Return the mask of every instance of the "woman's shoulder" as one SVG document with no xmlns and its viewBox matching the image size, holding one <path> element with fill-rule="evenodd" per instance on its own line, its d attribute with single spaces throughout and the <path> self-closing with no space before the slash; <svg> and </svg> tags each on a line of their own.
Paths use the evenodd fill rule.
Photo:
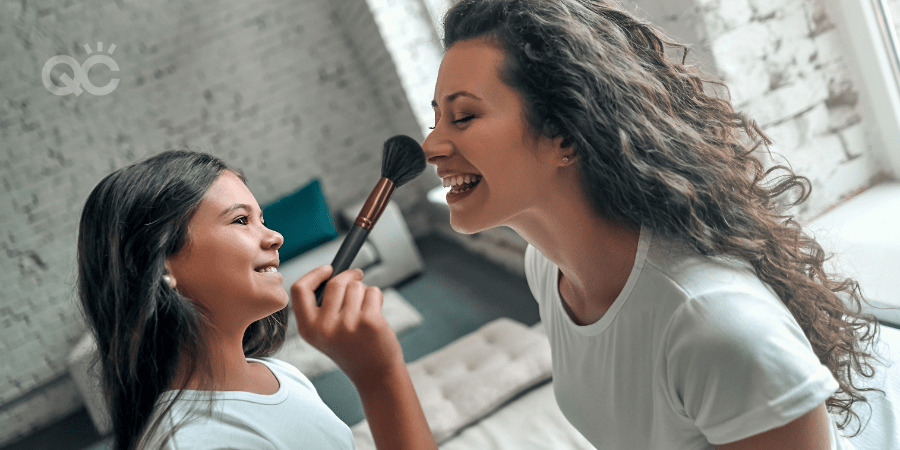
<svg viewBox="0 0 900 450">
<path fill-rule="evenodd" d="M 756 274 L 752 266 L 745 260 L 727 255 L 718 255 L 714 256 L 704 255 L 684 244 L 672 240 L 655 237 L 648 253 L 645 266 L 649 268 L 648 273 L 669 280 L 685 293 L 685 297 L 698 299 L 720 296 L 728 296 L 738 293 L 750 294 L 767 298 L 776 298 L 773 292 Z"/>
<path fill-rule="evenodd" d="M 736 257 L 703 255 L 687 246 L 662 239 L 656 239 L 648 254 L 645 275 L 671 287 L 680 293 L 676 296 L 668 296 L 679 300 L 672 304 L 672 314 L 669 319 L 669 332 L 684 337 L 691 336 L 695 339 L 708 339 L 720 343 L 732 339 L 739 341 L 773 331 L 775 327 L 798 338 L 802 336 L 802 332 L 788 309 L 771 288 L 757 276 L 752 266 L 747 262 Z"/>
<path fill-rule="evenodd" d="M 533 245 L 528 244 L 525 251 L 524 262 L 525 275 L 529 283 L 534 283 L 539 280 L 555 277 L 557 268 L 555 264 L 547 258 L 537 249 Z"/>
</svg>

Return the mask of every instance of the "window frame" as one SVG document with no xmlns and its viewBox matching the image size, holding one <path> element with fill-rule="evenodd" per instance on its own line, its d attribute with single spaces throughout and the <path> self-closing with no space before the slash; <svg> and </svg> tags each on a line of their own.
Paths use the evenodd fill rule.
<svg viewBox="0 0 900 450">
<path fill-rule="evenodd" d="M 833 4 L 837 14 L 832 14 L 851 51 L 847 61 L 851 68 L 861 82 L 860 90 L 864 105 L 873 121 L 873 125 L 870 129 L 875 139 L 872 144 L 880 149 L 889 164 L 895 176 L 900 177 L 900 67 L 897 62 L 900 55 L 892 55 L 891 48 L 900 50 L 894 30 L 884 22 L 891 19 L 878 13 L 884 5 L 883 0 L 839 0 Z"/>
</svg>

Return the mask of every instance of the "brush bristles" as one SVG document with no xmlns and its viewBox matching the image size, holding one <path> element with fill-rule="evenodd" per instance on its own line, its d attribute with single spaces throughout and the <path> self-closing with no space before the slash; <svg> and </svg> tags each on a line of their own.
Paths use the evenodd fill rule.
<svg viewBox="0 0 900 450">
<path fill-rule="evenodd" d="M 388 179 L 394 183 L 395 187 L 399 187 L 415 178 L 425 170 L 426 166 L 426 160 L 423 149 L 413 138 L 403 135 L 398 135 L 388 139 L 384 144 L 382 167 L 381 176 Z"/>
</svg>

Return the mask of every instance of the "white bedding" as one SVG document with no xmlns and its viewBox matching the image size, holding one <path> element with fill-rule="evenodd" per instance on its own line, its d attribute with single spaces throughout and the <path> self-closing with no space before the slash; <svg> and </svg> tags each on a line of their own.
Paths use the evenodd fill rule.
<svg viewBox="0 0 900 450">
<path fill-rule="evenodd" d="M 440 450 L 536 450 L 541 449 L 578 450 L 594 448 L 568 423 L 556 404 L 551 383 L 547 383 L 493 413 L 465 429 L 458 435 L 439 446 Z M 885 366 L 877 365 L 875 378 L 860 381 L 863 386 L 881 388 L 885 393 L 867 393 L 872 412 L 864 406 L 855 410 L 867 424 L 860 434 L 850 439 L 856 450 L 900 450 L 900 330 L 882 325 L 877 351 L 885 361 Z M 848 434 L 856 430 L 854 425 Z"/>
<path fill-rule="evenodd" d="M 508 404 L 470 427 L 464 428 L 460 434 L 439 445 L 439 450 L 593 450 L 594 448 L 584 437 L 569 424 L 556 404 L 551 383 L 546 383 Z"/>
<path fill-rule="evenodd" d="M 425 412 L 441 450 L 590 450 L 594 448 L 565 418 L 555 402 L 552 383 L 547 381 L 549 374 L 549 348 L 540 325 L 531 329 L 507 319 L 499 319 L 452 344 L 410 365 L 410 371 Z M 872 414 L 865 407 L 856 410 L 868 422 L 862 434 L 849 439 L 857 450 L 900 450 L 900 330 L 883 325 L 877 350 L 886 362 L 885 366 L 878 365 L 875 378 L 854 382 L 884 390 L 885 394 L 867 393 Z M 367 423 L 363 422 L 352 427 L 358 450 L 375 449 Z"/>
<path fill-rule="evenodd" d="M 863 421 L 869 421 L 859 436 L 851 437 L 850 440 L 857 450 L 900 450 L 900 330 L 882 325 L 880 329 L 880 338 L 875 348 L 885 362 L 885 366 L 877 365 L 874 379 L 861 379 L 861 385 L 882 389 L 885 393 L 864 393 L 868 399 L 868 403 L 872 410 L 871 415 L 866 407 L 855 409 Z M 855 425 L 847 434 L 855 431 Z"/>
</svg>

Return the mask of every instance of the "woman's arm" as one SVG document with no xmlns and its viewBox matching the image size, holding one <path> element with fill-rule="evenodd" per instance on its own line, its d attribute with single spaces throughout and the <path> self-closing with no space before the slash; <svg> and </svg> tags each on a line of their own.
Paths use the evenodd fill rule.
<svg viewBox="0 0 900 450">
<path fill-rule="evenodd" d="M 361 270 L 345 271 L 329 281 L 325 287 L 322 306 L 317 308 L 314 291 L 318 285 L 328 279 L 332 270 L 330 266 L 324 266 L 310 272 L 292 285 L 291 294 L 299 331 L 304 339 L 334 360 L 356 386 L 377 447 L 381 449 L 416 450 L 437 448 L 407 370 L 399 342 L 382 315 L 382 294 L 378 288 L 365 286 L 361 281 L 363 277 Z"/>
<path fill-rule="evenodd" d="M 716 446 L 720 450 L 827 450 L 831 449 L 828 420 L 833 420 L 829 417 L 824 402 L 804 415 L 787 424 L 735 442 Z"/>
</svg>

